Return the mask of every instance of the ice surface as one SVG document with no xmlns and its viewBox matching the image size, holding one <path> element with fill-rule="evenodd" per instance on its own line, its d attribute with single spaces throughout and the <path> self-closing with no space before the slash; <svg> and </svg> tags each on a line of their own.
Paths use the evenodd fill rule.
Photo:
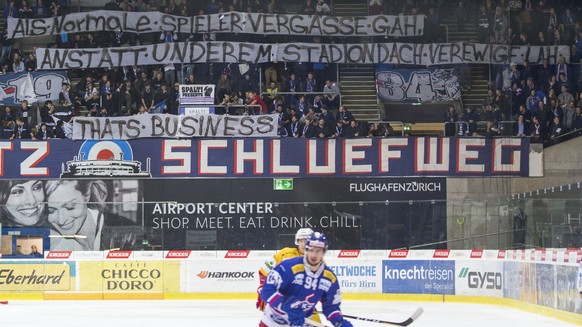
<svg viewBox="0 0 582 327">
<path fill-rule="evenodd" d="M 207 327 L 257 326 L 261 315 L 255 308 L 255 301 L 215 300 L 167 300 L 163 301 L 146 300 L 142 301 L 10 301 L 8 305 L 0 305 L 0 327 L 64 327 L 68 326 L 83 327 Z M 403 321 L 421 305 L 426 312 L 409 327 L 517 327 L 523 326 L 532 327 L 571 327 L 576 325 L 543 316 L 498 306 L 474 304 L 423 302 L 353 301 L 344 301 L 343 310 L 346 314 L 392 321 Z M 352 321 L 355 327 L 379 327 L 388 325 L 358 321 Z"/>
</svg>

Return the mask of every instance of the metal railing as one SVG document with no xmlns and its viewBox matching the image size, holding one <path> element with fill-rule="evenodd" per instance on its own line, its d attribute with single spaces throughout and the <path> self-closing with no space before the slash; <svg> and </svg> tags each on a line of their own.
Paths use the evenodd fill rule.
<svg viewBox="0 0 582 327">
<path fill-rule="evenodd" d="M 447 24 L 440 24 L 438 25 L 445 28 L 446 36 L 446 42 L 449 42 L 449 28 Z"/>
<path fill-rule="evenodd" d="M 253 115 L 260 114 L 262 109 L 261 105 L 253 104 L 254 105 L 243 104 L 223 105 L 220 104 L 216 105 L 185 105 L 182 107 L 189 108 L 225 108 L 225 112 L 222 114 L 239 115 Z M 229 112 L 231 108 L 237 109 L 233 112 Z M 216 109 L 215 112 L 216 115 Z"/>
<path fill-rule="evenodd" d="M 395 125 L 399 125 L 400 126 L 401 136 L 404 136 L 405 134 L 405 126 L 403 122 L 401 121 L 368 121 L 369 124 L 386 125 L 385 128 L 387 128 L 387 126 Z"/>
<path fill-rule="evenodd" d="M 340 106 L 343 104 L 342 99 L 342 95 L 341 93 L 333 92 L 263 92 L 259 94 L 262 97 L 266 95 L 268 96 L 271 95 L 294 95 L 298 96 L 305 95 L 325 95 L 334 94 L 338 96 L 339 100 L 339 104 Z M 313 103 L 310 104 L 313 105 Z M 309 107 L 309 102 L 308 105 Z"/>
</svg>

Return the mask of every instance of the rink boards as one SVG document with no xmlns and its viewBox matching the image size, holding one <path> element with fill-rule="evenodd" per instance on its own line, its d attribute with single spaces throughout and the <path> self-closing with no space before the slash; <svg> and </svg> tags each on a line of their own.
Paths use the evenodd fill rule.
<svg viewBox="0 0 582 327">
<path fill-rule="evenodd" d="M 576 284 L 578 265 L 582 256 L 582 249 L 484 250 L 331 250 L 326 255 L 326 262 L 336 274 L 345 298 L 366 299 L 449 299 L 459 298 L 465 301 L 499 301 L 500 299 L 552 309 L 574 313 L 580 310 Z M 0 264 L 0 298 L 13 299 L 153 299 L 254 298 L 259 281 L 258 269 L 263 262 L 276 252 L 270 251 L 232 250 L 228 251 L 181 251 L 105 251 L 87 252 L 53 251 L 46 253 L 44 259 L 1 259 Z"/>
</svg>

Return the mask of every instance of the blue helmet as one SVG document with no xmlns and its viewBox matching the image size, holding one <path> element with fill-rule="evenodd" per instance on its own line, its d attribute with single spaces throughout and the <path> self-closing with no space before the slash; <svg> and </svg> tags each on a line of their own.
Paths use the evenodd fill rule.
<svg viewBox="0 0 582 327">
<path fill-rule="evenodd" d="M 315 232 L 311 234 L 307 240 L 306 245 L 306 249 L 313 248 L 323 248 L 326 252 L 328 248 L 328 241 L 326 237 L 323 233 L 319 232 Z"/>
</svg>

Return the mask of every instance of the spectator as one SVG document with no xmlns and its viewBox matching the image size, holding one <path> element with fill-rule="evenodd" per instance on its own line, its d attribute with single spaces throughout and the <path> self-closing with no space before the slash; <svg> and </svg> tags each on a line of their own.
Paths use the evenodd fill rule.
<svg viewBox="0 0 582 327">
<path fill-rule="evenodd" d="M 489 13 L 487 13 L 485 5 L 481 5 L 480 10 L 478 16 L 478 39 L 479 43 L 485 43 L 485 42 L 491 33 L 490 24 L 490 17 Z"/>
<path fill-rule="evenodd" d="M 495 11 L 495 14 L 493 18 L 493 30 L 496 42 L 500 41 L 500 36 L 506 34 L 507 30 L 508 22 L 507 18 L 503 13 L 501 7 L 497 7 Z"/>
<path fill-rule="evenodd" d="M 37 0 L 36 6 L 33 7 L 33 17 L 36 18 L 44 18 L 49 17 L 49 10 L 44 5 L 42 0 Z"/>
<path fill-rule="evenodd" d="M 14 122 L 16 118 L 12 113 L 12 111 L 10 107 L 8 106 L 6 106 L 2 114 L 2 120 L 9 120 L 13 122 Z"/>
<path fill-rule="evenodd" d="M 317 131 L 316 126 L 317 128 L 319 119 L 314 119 L 312 120 L 306 120 L 306 122 L 303 131 L 303 137 L 308 138 L 313 138 L 317 137 Z"/>
<path fill-rule="evenodd" d="M 233 92 L 232 81 L 229 79 L 227 74 L 223 73 L 222 72 L 219 79 L 216 83 L 215 87 L 215 93 L 217 101 L 219 101 L 223 99 L 226 94 L 230 94 Z"/>
<path fill-rule="evenodd" d="M 374 123 L 370 123 L 369 126 L 368 130 L 368 134 L 367 137 L 375 137 L 379 136 L 379 132 L 377 124 Z"/>
<path fill-rule="evenodd" d="M 565 85 L 566 87 L 567 85 L 568 90 L 573 90 L 573 88 L 571 84 L 569 79 L 567 78 L 565 74 L 560 74 L 559 76 L 559 80 L 557 81 L 558 85 L 560 88 Z"/>
<path fill-rule="evenodd" d="M 25 70 L 25 66 L 21 56 L 18 52 L 14 52 L 13 55 L 12 71 L 15 73 L 24 72 Z"/>
<path fill-rule="evenodd" d="M 22 119 L 22 120 L 28 124 L 32 124 L 32 112 L 28 102 L 28 100 L 22 100 L 21 105 L 18 112 L 17 113 L 17 117 Z"/>
<path fill-rule="evenodd" d="M 344 129 L 344 136 L 347 138 L 355 138 L 360 136 L 361 130 L 358 122 L 355 119 L 351 121 L 349 126 Z"/>
<path fill-rule="evenodd" d="M 570 101 L 574 101 L 574 99 L 573 95 L 569 92 L 569 88 L 567 84 L 562 84 L 561 88 L 561 92 L 558 96 L 558 100 L 559 104 L 562 108 L 562 109 L 566 109 L 566 108 L 570 102 Z"/>
<path fill-rule="evenodd" d="M 55 107 L 51 100 L 47 100 L 44 104 L 39 110 L 40 118 L 41 123 L 44 123 L 51 130 L 53 130 L 55 126 L 55 121 L 53 117 L 54 111 L 55 111 Z"/>
<path fill-rule="evenodd" d="M 558 26 L 558 18 L 555 9 L 553 7 L 548 10 L 550 10 L 548 19 L 547 32 L 548 38 L 552 40 L 553 43 L 554 32 L 557 30 Z"/>
<path fill-rule="evenodd" d="M 319 114 L 314 110 L 316 109 L 310 106 L 304 118 L 306 122 L 311 122 L 314 120 L 318 121 L 319 119 Z"/>
<path fill-rule="evenodd" d="M 320 118 L 316 127 L 316 131 L 315 131 L 318 138 L 327 138 L 331 136 L 332 136 L 333 132 L 330 127 L 326 124 L 324 119 Z"/>
<path fill-rule="evenodd" d="M 505 117 L 509 117 L 512 115 L 511 108 L 509 101 L 509 98 L 503 93 L 501 88 L 497 88 L 495 91 L 495 95 L 493 101 L 493 105 L 497 105 L 501 110 L 503 114 Z"/>
<path fill-rule="evenodd" d="M 544 33 L 540 31 L 538 34 L 537 38 L 533 43 L 534 45 L 543 46 L 550 45 L 550 43 L 547 39 L 545 34 Z"/>
<path fill-rule="evenodd" d="M 206 7 L 206 10 L 207 14 L 215 14 L 219 12 L 222 6 L 222 4 L 216 0 L 210 0 Z"/>
<path fill-rule="evenodd" d="M 141 94 L 140 104 L 145 107 L 148 111 L 153 107 L 155 103 L 155 98 L 154 100 L 155 93 L 152 88 L 150 84 L 146 84 L 144 90 Z"/>
<path fill-rule="evenodd" d="M 18 8 L 18 14 L 20 18 L 31 18 L 33 17 L 32 10 L 27 0 L 22 0 L 22 2 L 20 6 L 20 8 Z"/>
<path fill-rule="evenodd" d="M 572 126 L 572 130 L 581 130 L 582 128 L 582 107 L 577 105 L 575 114 L 574 119 Z"/>
<path fill-rule="evenodd" d="M 307 113 L 308 109 L 308 105 L 306 102 L 305 95 L 301 95 L 299 98 L 298 102 L 296 104 L 295 108 L 299 119 L 300 119 Z"/>
<path fill-rule="evenodd" d="M 118 4 L 118 1 L 116 0 L 112 0 L 104 5 L 104 10 L 115 11 L 120 11 L 121 9 Z M 53 1 L 56 2 L 58 1 Z"/>
<path fill-rule="evenodd" d="M 552 126 L 550 134 L 550 139 L 553 140 L 554 140 L 563 134 L 564 131 L 563 128 L 562 124 L 559 118 L 557 117 L 558 116 L 554 117 Z"/>
<path fill-rule="evenodd" d="M 527 99 L 526 104 L 527 110 L 533 114 L 533 113 L 537 111 L 539 103 L 542 100 L 536 95 L 536 91 L 537 90 L 533 89 L 530 91 L 530 95 Z"/>
<path fill-rule="evenodd" d="M 48 140 L 52 138 L 53 138 L 53 133 L 51 129 L 47 128 L 47 126 L 45 123 L 41 123 L 40 127 L 35 136 L 37 140 Z"/>
<path fill-rule="evenodd" d="M 570 101 L 568 106 L 564 109 L 563 122 L 564 132 L 568 132 L 572 130 L 576 112 L 576 108 L 574 100 Z"/>
<path fill-rule="evenodd" d="M 345 106 L 344 107 L 343 105 L 339 107 L 339 110 L 337 120 L 341 123 L 343 128 L 347 127 L 353 119 L 353 115 L 347 110 Z"/>
<path fill-rule="evenodd" d="M 59 101 L 59 105 L 55 107 L 55 111 L 53 115 L 54 117 L 67 123 L 71 121 L 72 117 L 74 116 L 73 107 L 67 104 L 64 99 L 63 99 Z"/>
<path fill-rule="evenodd" d="M 370 0 L 368 10 L 368 14 L 371 16 L 375 15 L 379 15 L 383 14 L 383 5 L 381 0 Z"/>
<path fill-rule="evenodd" d="M 290 136 L 294 138 L 300 138 L 302 135 L 303 129 L 303 125 L 296 116 L 292 116 L 291 118 L 291 122 L 289 128 L 290 132 Z"/>
<path fill-rule="evenodd" d="M 331 15 L 332 13 L 331 9 L 324 0 L 318 0 L 315 10 L 316 10 L 317 15 L 322 16 L 327 15 Z"/>
<path fill-rule="evenodd" d="M 323 94 L 324 92 L 325 96 L 323 99 L 324 104 L 330 108 L 330 110 L 334 110 L 338 108 L 339 106 L 340 94 L 340 90 L 336 83 L 331 79 L 327 79 L 326 84 L 323 88 Z"/>
<path fill-rule="evenodd" d="M 547 109 L 543 101 L 538 102 L 538 109 L 534 113 L 532 117 L 537 117 L 539 122 L 544 126 L 544 128 L 547 126 L 550 119 L 549 117 L 550 113 Z"/>
<path fill-rule="evenodd" d="M 17 117 L 15 126 L 12 134 L 10 138 L 11 140 L 18 139 L 31 139 L 35 140 L 36 139 L 30 128 L 29 124 L 24 120 L 22 118 L 18 118 Z"/>
<path fill-rule="evenodd" d="M 164 69 L 163 78 L 164 79 L 166 84 L 169 85 L 173 85 L 176 81 L 176 69 L 175 65 L 171 63 L 166 63 L 168 64 L 164 64 L 163 69 Z"/>
<path fill-rule="evenodd" d="M 159 40 L 166 43 L 169 43 L 178 41 L 178 36 L 175 32 L 170 30 L 165 30 L 167 31 L 163 31 L 160 35 Z"/>
<path fill-rule="evenodd" d="M 564 74 L 567 80 L 571 80 L 572 73 L 571 70 L 564 57 L 560 55 L 558 59 L 558 63 L 555 68 L 555 74 L 556 80 L 560 80 L 560 74 Z"/>
<path fill-rule="evenodd" d="M 285 91 L 288 92 L 294 93 L 299 92 L 301 92 L 301 84 L 295 72 L 292 72 L 290 76 L 287 80 L 286 83 L 286 87 Z M 287 95 L 287 102 L 294 105 L 298 102 L 296 94 L 290 94 L 292 95 Z"/>
<path fill-rule="evenodd" d="M 285 128 L 286 128 L 288 124 L 289 124 L 291 119 L 287 112 L 283 110 L 283 106 L 282 105 L 278 105 L 275 112 L 278 116 L 278 120 L 279 124 Z"/>
<path fill-rule="evenodd" d="M 19 18 L 19 11 L 15 4 L 15 0 L 11 0 L 8 2 L 8 6 L 4 9 L 4 18 Z"/>
<path fill-rule="evenodd" d="M 14 130 L 14 121 L 6 118 L 2 120 L 2 126 L 0 130 L 0 139 L 2 139 L 6 140 L 10 139 Z"/>
<path fill-rule="evenodd" d="M 450 105 L 447 110 L 444 121 L 445 123 L 445 136 L 453 136 L 457 133 L 455 133 L 456 129 L 456 124 L 459 119 L 458 120 L 458 115 L 453 105 Z"/>
<path fill-rule="evenodd" d="M 313 0 L 303 0 L 305 1 L 302 6 L 298 13 L 304 15 L 313 15 L 317 12 L 315 10 L 315 6 L 312 1 Z"/>
<path fill-rule="evenodd" d="M 554 117 L 558 117 L 561 122 L 563 118 L 563 111 L 562 107 L 558 104 L 557 99 L 551 99 L 550 102 L 550 107 L 549 109 L 550 113 L 549 117 L 550 117 L 549 123 L 551 123 L 554 119 Z"/>
<path fill-rule="evenodd" d="M 12 47 L 14 40 L 12 39 L 8 39 L 7 26 L 5 25 L 3 29 L 3 31 L 0 37 L 0 42 L 2 46 L 2 51 L 0 55 L 0 62 L 3 63 L 9 58 Z"/>
<path fill-rule="evenodd" d="M 105 107 L 101 107 L 101 108 L 97 114 L 97 117 L 109 117 L 111 116 L 107 108 Z"/>
<path fill-rule="evenodd" d="M 459 135 L 471 136 L 475 135 L 476 131 L 477 123 L 478 118 L 476 114 L 470 106 L 467 106 L 461 118 L 461 124 L 459 124 L 460 131 Z"/>
<path fill-rule="evenodd" d="M 257 95 L 255 91 L 250 91 L 248 94 L 248 104 L 251 105 L 258 105 L 261 107 L 259 108 L 253 107 L 252 106 L 251 111 L 256 114 L 262 113 L 266 113 L 267 109 L 267 107 L 266 103 L 262 100 L 260 96 Z"/>
<path fill-rule="evenodd" d="M 166 84 L 163 73 L 161 71 L 157 70 L 154 75 L 154 77 L 151 82 L 151 85 L 154 92 L 158 92 L 163 84 Z"/>
<path fill-rule="evenodd" d="M 543 87 L 547 84 L 553 74 L 553 70 L 549 63 L 549 59 L 545 59 L 542 61 L 542 65 L 538 68 L 537 77 L 538 75 L 537 84 L 538 85 L 539 85 L 546 90 L 544 90 L 547 94 L 548 90 Z"/>
<path fill-rule="evenodd" d="M 303 85 L 302 89 L 306 92 L 310 93 L 315 92 L 317 92 L 317 89 L 318 85 L 316 80 L 315 80 L 313 72 L 307 72 L 307 77 L 303 83 Z M 314 99 L 314 95 L 307 94 L 306 96 L 306 100 L 308 103 L 312 103 Z"/>
<path fill-rule="evenodd" d="M 529 136 L 530 134 L 529 124 L 528 123 L 524 121 L 524 116 L 522 115 L 518 115 L 518 118 L 513 127 L 514 136 L 521 137 Z"/>
<path fill-rule="evenodd" d="M 153 82 L 150 80 L 146 71 L 141 71 L 139 76 L 141 76 L 134 82 L 135 90 L 141 94 L 145 89 L 145 85 L 148 84 L 151 86 L 151 82 Z"/>
<path fill-rule="evenodd" d="M 101 100 L 97 91 L 94 91 L 91 96 L 85 102 L 85 106 L 89 111 L 88 115 L 94 117 L 96 117 L 101 106 Z"/>
<path fill-rule="evenodd" d="M 525 122 L 529 124 L 533 123 L 532 122 L 532 112 L 529 110 L 527 110 L 525 104 L 522 104 L 521 106 L 520 104 L 518 116 L 520 115 L 523 116 Z"/>
<path fill-rule="evenodd" d="M 537 143 L 541 143 L 545 142 L 547 133 L 545 125 L 543 124 L 537 116 L 533 116 L 533 123 L 530 130 L 532 139 L 532 142 Z"/>
</svg>

